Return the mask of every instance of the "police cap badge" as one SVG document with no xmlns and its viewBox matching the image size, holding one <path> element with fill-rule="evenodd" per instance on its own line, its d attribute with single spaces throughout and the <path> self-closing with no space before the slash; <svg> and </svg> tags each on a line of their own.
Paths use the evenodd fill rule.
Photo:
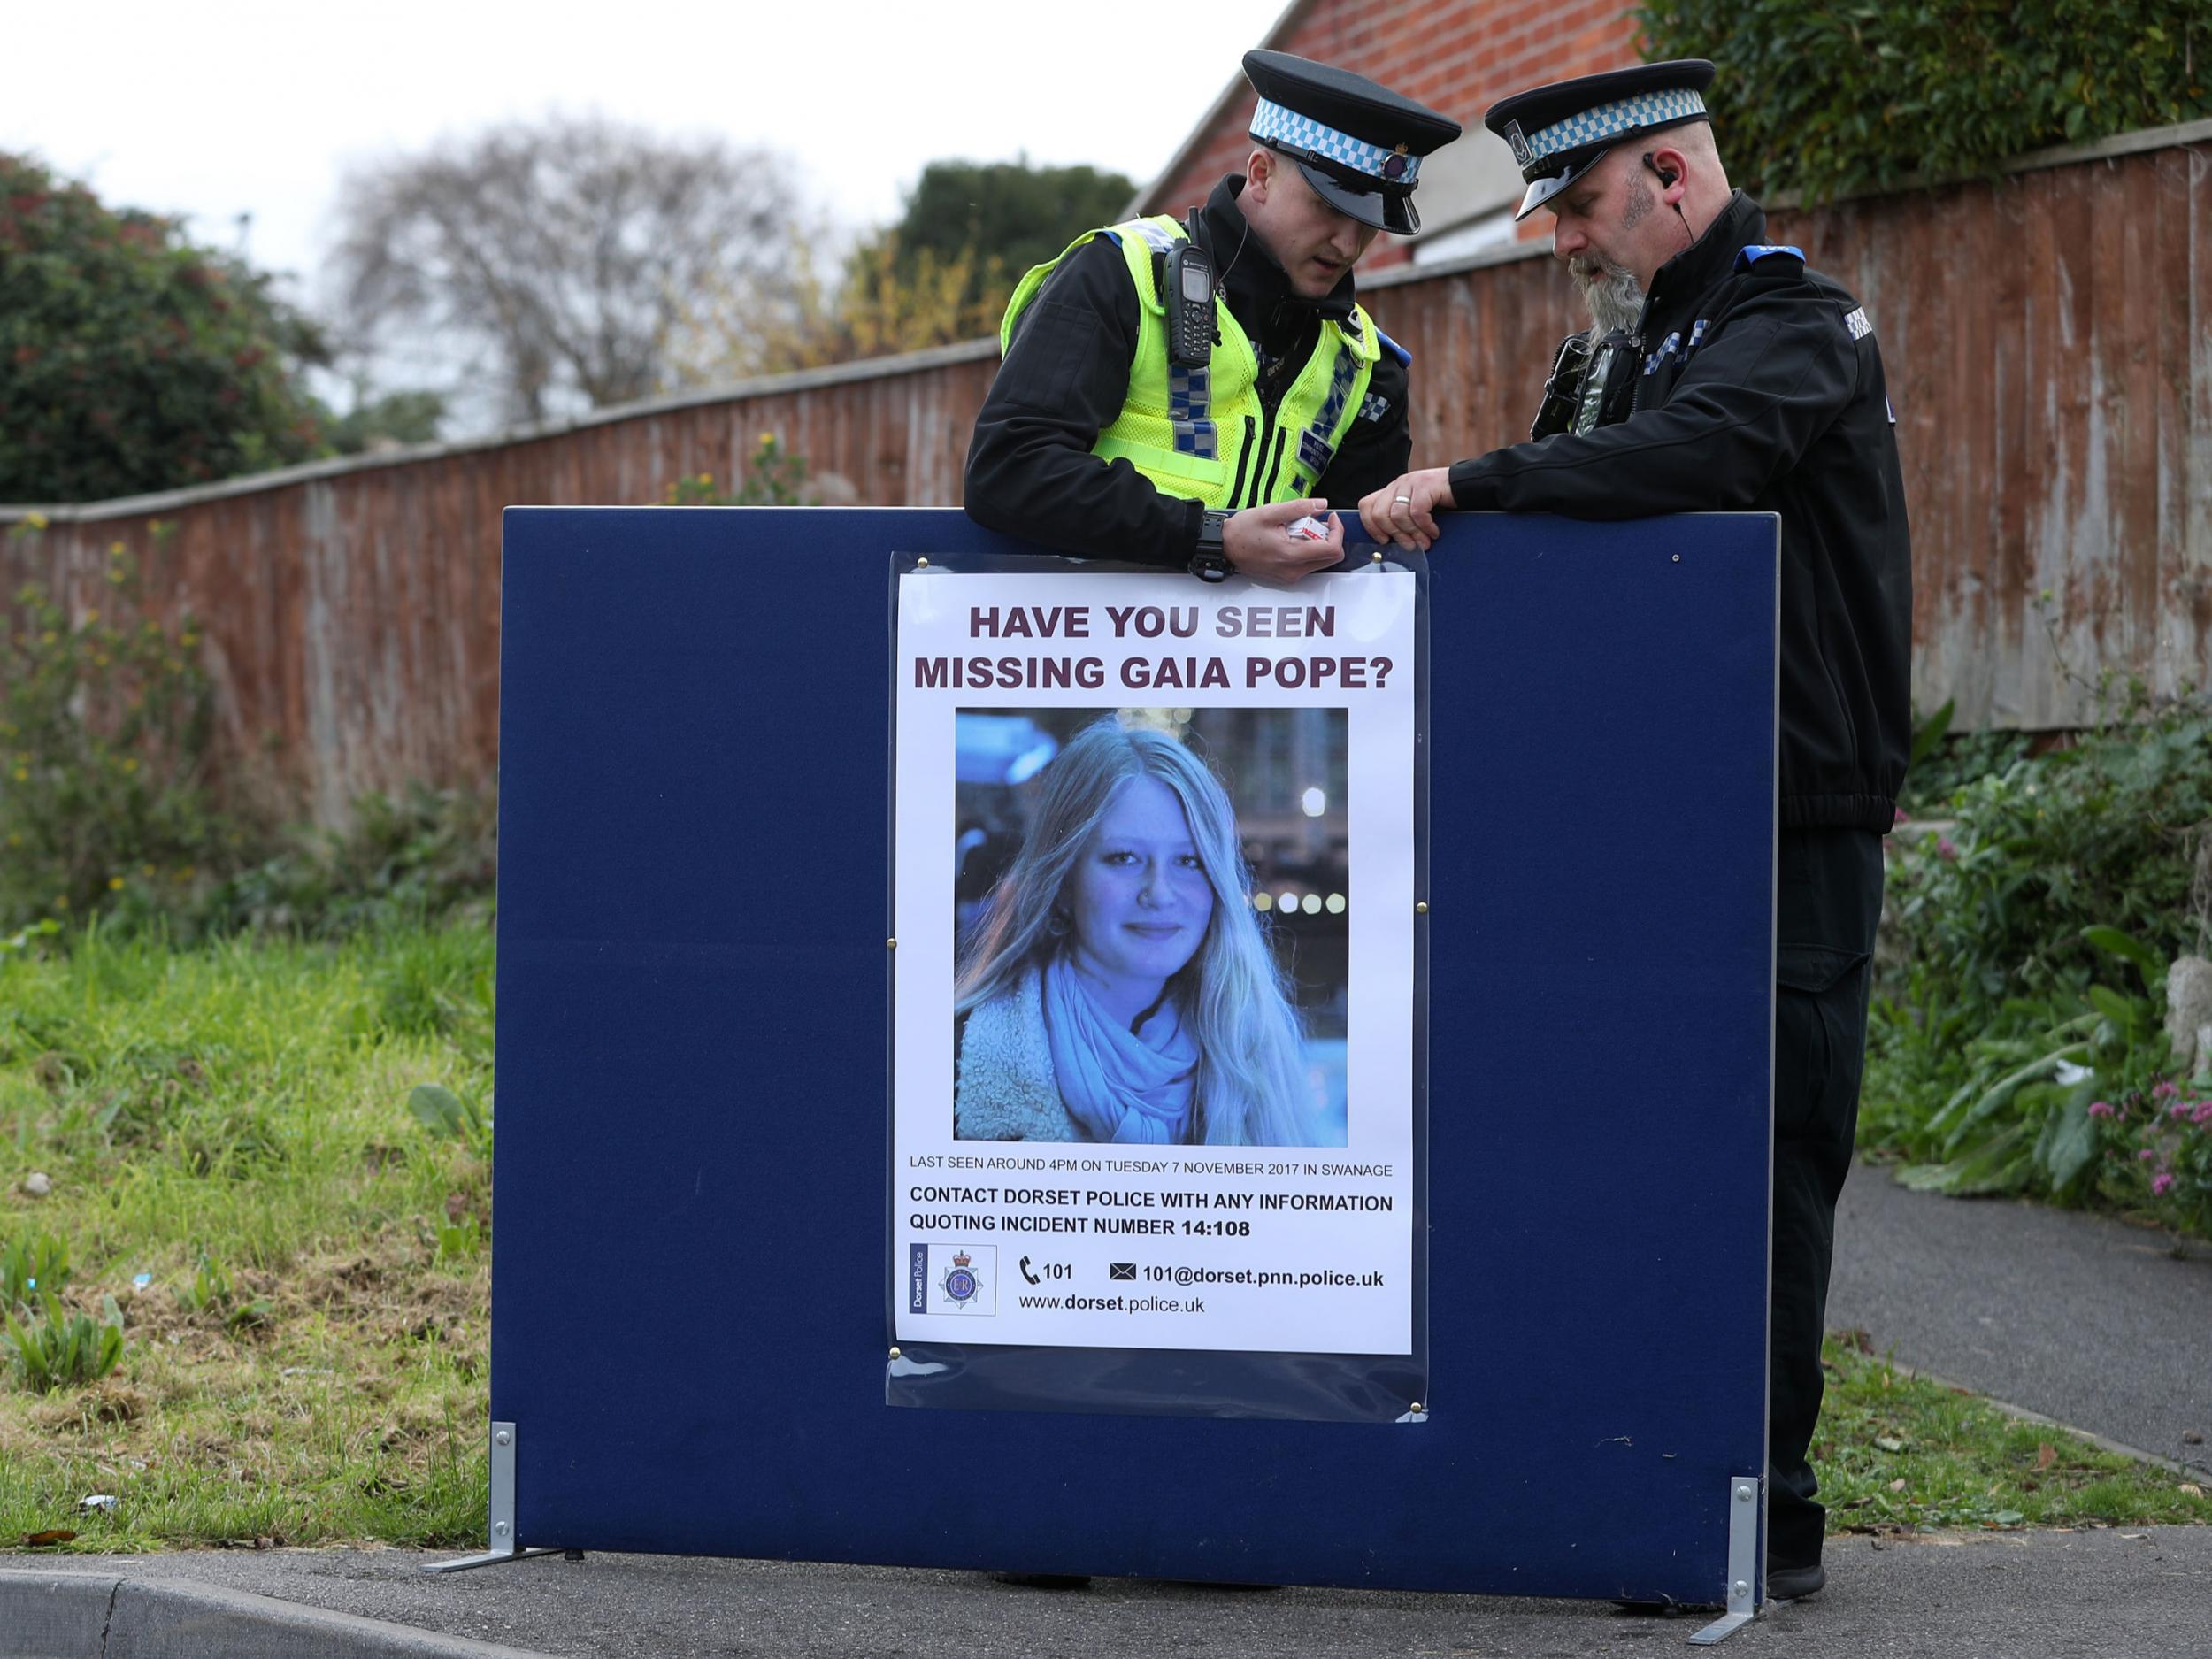
<svg viewBox="0 0 2212 1659">
<path fill-rule="evenodd" d="M 1411 201 L 1422 158 L 1460 135 L 1461 124 L 1354 73 L 1271 50 L 1247 52 L 1242 66 L 1259 99 L 1248 132 L 1253 140 L 1292 159 L 1324 200 L 1361 223 L 1404 235 L 1418 228 L 1419 219 Z"/>
</svg>

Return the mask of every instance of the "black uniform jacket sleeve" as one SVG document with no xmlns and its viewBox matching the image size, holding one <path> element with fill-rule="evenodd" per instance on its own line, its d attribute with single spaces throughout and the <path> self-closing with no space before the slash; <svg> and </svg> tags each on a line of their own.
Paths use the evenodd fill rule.
<svg viewBox="0 0 2212 1659">
<path fill-rule="evenodd" d="M 1138 330 L 1138 302 L 1119 247 L 1100 235 L 1068 256 L 1025 311 L 975 426 L 966 464 L 964 498 L 969 514 L 987 527 L 1079 555 L 1182 568 L 1196 550 L 1202 509 L 1198 503 L 1164 495 L 1125 459 L 1104 460 L 1091 452 L 1099 433 L 1114 421 L 1124 404 Z"/>
<path fill-rule="evenodd" d="M 1586 519 L 1620 519 L 1673 511 L 1748 510 L 1764 498 L 1778 476 L 1792 468 L 1836 419 L 1858 388 L 1858 360 L 1838 311 L 1801 280 L 1766 288 L 1732 308 L 1722 328 L 1703 342 L 1682 371 L 1663 406 L 1641 410 L 1617 424 L 1503 449 L 1451 466 L 1448 479 L 1458 508 L 1553 513 Z"/>
</svg>

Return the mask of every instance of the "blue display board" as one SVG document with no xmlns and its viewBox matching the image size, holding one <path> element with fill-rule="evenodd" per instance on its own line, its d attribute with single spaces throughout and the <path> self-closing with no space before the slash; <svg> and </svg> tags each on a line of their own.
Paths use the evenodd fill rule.
<svg viewBox="0 0 2212 1659">
<path fill-rule="evenodd" d="M 1480 514 L 1452 518 L 1429 560 L 1428 1413 L 1407 1425 L 898 1409 L 885 1402 L 890 578 L 895 557 L 1021 553 L 951 511 L 513 509 L 505 519 L 492 1417 L 518 1425 L 513 1540 L 528 1545 L 934 1566 L 1710 1602 L 1724 1599 L 1732 1477 L 1764 1468 L 1778 535 L 1770 515 L 1701 515 L 1613 526 Z"/>
</svg>

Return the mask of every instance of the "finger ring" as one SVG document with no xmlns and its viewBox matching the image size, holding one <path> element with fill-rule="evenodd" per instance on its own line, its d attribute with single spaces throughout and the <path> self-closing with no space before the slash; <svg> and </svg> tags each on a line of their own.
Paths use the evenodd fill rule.
<svg viewBox="0 0 2212 1659">
<path fill-rule="evenodd" d="M 1399 495 L 1393 497 L 1394 503 L 1410 504 L 1411 496 L 1404 495 Z"/>
</svg>

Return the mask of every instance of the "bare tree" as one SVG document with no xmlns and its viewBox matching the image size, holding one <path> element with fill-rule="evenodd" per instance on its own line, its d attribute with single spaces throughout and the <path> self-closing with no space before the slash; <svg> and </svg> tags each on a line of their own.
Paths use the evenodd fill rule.
<svg viewBox="0 0 2212 1659">
<path fill-rule="evenodd" d="M 639 398 L 689 378 L 700 296 L 750 296 L 746 310 L 765 327 L 787 326 L 796 208 L 788 161 L 769 151 L 737 149 L 717 138 L 674 140 L 603 119 L 552 116 L 533 124 L 512 124 L 349 173 L 341 190 L 342 242 L 331 262 L 341 320 L 357 347 L 383 354 L 419 352 L 426 343 L 464 371 L 472 391 L 494 395 L 501 418 L 526 423 Z"/>
</svg>

